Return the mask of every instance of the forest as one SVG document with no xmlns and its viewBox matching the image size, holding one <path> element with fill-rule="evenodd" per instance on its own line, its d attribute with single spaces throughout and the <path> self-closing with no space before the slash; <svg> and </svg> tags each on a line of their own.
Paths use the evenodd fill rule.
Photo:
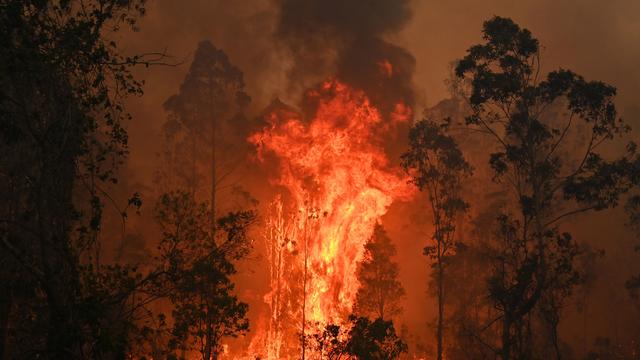
<svg viewBox="0 0 640 360">
<path fill-rule="evenodd" d="M 433 2 L 424 0 L 0 0 L 0 359 L 90 359 L 389 360 L 394 359 L 607 360 L 640 359 L 640 68 L 640 4 L 633 0 L 567 2 L 546 0 Z"/>
</svg>

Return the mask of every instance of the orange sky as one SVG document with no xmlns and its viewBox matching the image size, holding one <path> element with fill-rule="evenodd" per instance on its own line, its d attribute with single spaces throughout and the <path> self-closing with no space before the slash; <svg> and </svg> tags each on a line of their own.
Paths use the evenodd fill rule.
<svg viewBox="0 0 640 360">
<path fill-rule="evenodd" d="M 417 98 L 416 114 L 448 96 L 444 82 L 448 75 L 450 63 L 463 55 L 468 47 L 480 41 L 482 22 L 494 15 L 510 17 L 522 26 L 530 29 L 543 45 L 543 65 L 548 70 L 559 67 L 569 68 L 589 79 L 602 80 L 618 87 L 618 109 L 632 127 L 640 127 L 640 0 L 486 0 L 454 0 L 442 1 L 412 0 L 413 16 L 403 31 L 385 36 L 388 41 L 407 48 L 416 59 L 416 70 L 413 81 Z M 251 111 L 255 114 L 276 97 L 295 105 L 301 93 L 290 91 L 292 85 L 302 87 L 308 85 L 308 79 L 286 79 L 291 60 L 273 35 L 277 13 L 273 0 L 192 0 L 188 1 L 150 0 L 147 15 L 140 24 L 140 33 L 120 35 L 126 52 L 165 51 L 174 56 L 170 61 L 185 63 L 176 67 L 155 67 L 139 70 L 137 75 L 146 80 L 145 96 L 128 101 L 134 120 L 130 127 L 130 167 L 134 169 L 135 181 L 148 185 L 156 166 L 160 126 L 166 118 L 161 103 L 176 92 L 187 70 L 197 43 L 207 38 L 228 54 L 232 62 L 244 72 L 248 92 L 253 98 Z M 425 230 L 407 231 L 404 223 L 396 222 L 390 232 L 397 237 L 402 280 L 413 288 L 407 291 L 408 323 L 417 328 L 434 314 L 434 305 L 425 299 L 426 260 L 419 255 L 424 244 L 414 238 Z M 631 241 L 623 230 L 593 232 L 593 223 L 589 229 L 577 228 L 575 233 L 604 246 L 608 255 L 606 266 L 611 268 L 612 282 L 621 285 L 627 273 L 635 266 L 629 256 Z M 601 305 L 611 307 L 617 302 L 625 302 L 623 293 L 614 299 L 607 295 L 606 284 L 602 283 Z M 614 317 L 605 314 L 596 321 L 606 328 Z M 612 214 L 613 223 L 622 224 L 622 217 L 619 212 Z M 407 210 L 398 205 L 391 209 L 399 214 Z M 639 142 L 640 132 L 636 131 L 631 136 Z"/>
</svg>

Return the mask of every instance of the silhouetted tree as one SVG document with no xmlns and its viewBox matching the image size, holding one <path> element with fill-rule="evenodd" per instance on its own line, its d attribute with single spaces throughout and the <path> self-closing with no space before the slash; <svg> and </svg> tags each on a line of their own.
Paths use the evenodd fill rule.
<svg viewBox="0 0 640 360">
<path fill-rule="evenodd" d="M 344 333 L 344 328 L 342 328 L 338 325 L 332 324 L 328 324 L 319 332 L 308 336 L 314 341 L 310 341 L 314 350 L 318 352 L 321 359 L 337 360 L 344 359 L 349 357 L 345 350 L 345 345 L 344 338 L 347 336 Z"/>
<path fill-rule="evenodd" d="M 164 104 L 168 117 L 163 127 L 164 145 L 163 156 L 165 161 L 161 180 L 166 182 L 165 191 L 169 191 L 179 188 L 186 188 L 194 195 L 203 189 L 200 179 L 209 179 L 208 190 L 211 206 L 211 218 L 215 220 L 218 203 L 216 199 L 216 190 L 222 182 L 226 180 L 237 166 L 241 154 L 237 144 L 244 144 L 242 134 L 238 133 L 246 121 L 242 113 L 251 100 L 244 90 L 243 73 L 230 62 L 226 54 L 208 41 L 203 41 L 198 44 L 193 61 L 177 95 L 171 96 Z"/>
<path fill-rule="evenodd" d="M 632 195 L 627 203 L 626 210 L 629 217 L 629 226 L 635 233 L 637 237 L 640 235 L 640 195 Z M 640 274 L 632 276 L 625 284 L 630 296 L 640 305 Z M 636 174 L 634 179 L 637 184 L 640 184 L 640 160 L 636 160 L 633 174 Z M 640 254 L 640 245 L 637 245 L 634 250 Z"/>
<path fill-rule="evenodd" d="M 386 360 L 396 359 L 403 353 L 407 351 L 407 345 L 397 336 L 392 322 L 379 318 L 373 321 L 363 317 L 351 317 L 351 326 L 345 346 L 345 351 L 357 359 Z"/>
<path fill-rule="evenodd" d="M 629 129 L 618 117 L 614 104 L 615 88 L 602 82 L 588 81 L 568 70 L 552 71 L 544 79 L 540 75 L 539 44 L 527 29 L 522 29 L 509 18 L 495 17 L 484 23 L 482 44 L 471 47 L 456 68 L 456 75 L 471 82 L 467 96 L 472 113 L 466 120 L 468 127 L 491 136 L 496 150 L 488 158 L 496 180 L 505 186 L 513 196 L 512 206 L 506 206 L 500 214 L 494 244 L 494 270 L 489 282 L 489 292 L 496 308 L 501 312 L 502 340 L 500 355 L 502 359 L 525 358 L 534 352 L 532 334 L 528 326 L 533 310 L 538 309 L 545 303 L 552 305 L 543 311 L 551 311 L 546 318 L 552 328 L 557 328 L 562 302 L 579 281 L 575 263 L 578 254 L 576 245 L 570 234 L 558 230 L 560 222 L 570 216 L 591 211 L 597 211 L 616 206 L 620 195 L 630 188 L 627 170 L 636 149 L 630 145 L 628 154 L 614 161 L 606 161 L 595 151 L 602 144 Z M 555 357 L 561 357 L 555 338 Z M 554 110 L 564 106 L 566 115 Z M 584 139 L 584 146 L 580 146 L 576 139 Z"/>
<path fill-rule="evenodd" d="M 405 292 L 398 278 L 398 265 L 391 259 L 396 253 L 396 248 L 380 224 L 376 224 L 374 232 L 365 245 L 364 257 L 358 268 L 357 277 L 360 284 L 354 304 L 355 312 L 362 316 L 373 318 L 390 319 L 402 311 L 400 303 Z"/>
<path fill-rule="evenodd" d="M 433 218 L 434 233 L 433 238 L 436 244 L 425 247 L 424 254 L 430 257 L 435 263 L 438 305 L 437 338 L 437 354 L 438 360 L 442 360 L 443 348 L 444 314 L 445 295 L 444 290 L 445 266 L 445 259 L 449 256 L 455 245 L 455 225 L 459 215 L 467 210 L 468 204 L 461 198 L 462 183 L 466 177 L 471 174 L 471 168 L 465 159 L 454 139 L 445 133 L 450 122 L 439 124 L 429 120 L 423 120 L 414 125 L 409 134 L 409 150 L 402 155 L 402 165 L 412 178 L 412 182 L 422 191 L 426 191 Z"/>
<path fill-rule="evenodd" d="M 391 360 L 399 358 L 402 353 L 407 353 L 407 346 L 397 335 L 392 322 L 379 318 L 373 321 L 365 317 L 350 315 L 348 324 L 342 325 L 329 324 L 320 332 L 311 336 L 315 341 L 315 349 L 324 357 L 331 359 Z"/>
<path fill-rule="evenodd" d="M 488 274 L 489 264 L 486 255 L 485 241 L 480 238 L 473 238 L 469 236 L 472 240 L 467 243 L 457 242 L 455 251 L 447 260 L 447 275 L 444 280 L 447 297 L 448 314 L 446 314 L 446 332 L 448 341 L 445 348 L 446 358 L 451 360 L 474 359 L 487 359 L 495 357 L 495 340 L 498 333 L 494 328 L 485 325 L 494 318 L 495 311 L 487 301 L 486 284 L 485 280 Z"/>
<path fill-rule="evenodd" d="M 245 92 L 242 72 L 230 62 L 226 54 L 212 45 L 209 41 L 203 41 L 198 44 L 193 61 L 178 93 L 170 97 L 164 104 L 168 116 L 163 128 L 163 163 L 159 175 L 163 190 L 168 192 L 162 196 L 158 205 L 160 209 L 170 206 L 176 214 L 182 211 L 190 211 L 196 223 L 193 235 L 184 234 L 176 241 L 189 249 L 184 253 L 173 253 L 180 261 L 170 297 L 175 307 L 173 314 L 175 323 L 173 330 L 175 345 L 194 344 L 201 340 L 202 346 L 199 350 L 204 358 L 217 357 L 221 338 L 245 333 L 248 327 L 246 316 L 247 307 L 232 294 L 234 285 L 229 278 L 236 271 L 233 262 L 243 256 L 235 246 L 246 244 L 244 231 L 253 218 L 253 212 L 242 211 L 231 213 L 223 218 L 217 218 L 223 203 L 217 196 L 222 184 L 233 191 L 240 188 L 229 178 L 240 162 L 242 151 L 237 145 L 244 143 L 246 120 L 242 113 L 251 100 Z M 211 197 L 207 207 L 197 201 L 206 193 Z M 176 220 L 161 217 L 157 219 L 162 223 L 176 225 Z M 209 213 L 208 222 L 203 213 L 206 209 Z M 208 185 L 202 183 L 199 179 L 205 179 Z"/>
<path fill-rule="evenodd" d="M 238 300 L 233 293 L 234 285 L 230 278 L 236 271 L 232 262 L 247 254 L 249 243 L 246 236 L 246 231 L 255 218 L 253 212 L 237 212 L 218 219 L 216 225 L 218 239 L 214 239 L 209 216 L 210 210 L 208 204 L 195 202 L 189 192 L 175 192 L 162 195 L 156 208 L 156 217 L 162 229 L 159 260 L 165 275 L 164 280 L 160 285 L 160 291 L 164 291 L 173 305 L 173 323 L 171 348 L 189 350 L 196 348 L 205 360 L 216 359 L 221 350 L 221 340 L 225 337 L 234 337 L 247 332 L 249 324 L 246 315 L 248 306 Z"/>
<path fill-rule="evenodd" d="M 129 118 L 123 108 L 123 101 L 128 95 L 141 95 L 141 84 L 130 73 L 130 67 L 137 64 L 148 65 L 162 59 L 162 53 L 127 57 L 121 54 L 112 34 L 123 27 L 136 27 L 136 19 L 145 13 L 144 1 L 131 0 L 77 1 L 2 0 L 0 4 L 0 109 L 0 228 L 0 254 L 2 290 L 0 297 L 0 358 L 96 358 L 103 356 L 124 357 L 133 325 L 125 303 L 137 281 L 130 267 L 108 267 L 101 263 L 98 233 L 100 229 L 105 184 L 116 182 L 115 170 L 127 152 L 127 135 L 122 123 Z"/>
</svg>

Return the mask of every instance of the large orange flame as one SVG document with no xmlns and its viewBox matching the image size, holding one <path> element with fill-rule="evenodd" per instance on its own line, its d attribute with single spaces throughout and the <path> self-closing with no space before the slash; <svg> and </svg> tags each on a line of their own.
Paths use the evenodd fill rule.
<svg viewBox="0 0 640 360">
<path fill-rule="evenodd" d="M 275 158 L 279 170 L 274 182 L 286 189 L 285 198 L 289 199 L 292 216 L 282 216 L 282 205 L 275 205 L 275 211 L 268 223 L 267 235 L 272 282 L 272 292 L 265 298 L 272 310 L 269 334 L 260 334 L 268 344 L 268 358 L 285 358 L 278 348 L 282 338 L 282 324 L 277 324 L 278 319 L 297 322 L 301 332 L 303 317 L 309 325 L 344 322 L 351 309 L 359 284 L 356 277 L 357 263 L 362 259 L 364 242 L 371 236 L 375 225 L 396 199 L 407 199 L 412 191 L 398 169 L 391 166 L 381 146 L 384 135 L 391 128 L 363 92 L 354 90 L 339 81 L 332 80 L 307 93 L 306 101 L 315 105 L 311 119 L 304 121 L 301 116 L 291 112 L 275 112 L 267 116 L 269 124 L 262 132 L 252 135 L 249 140 L 258 147 L 259 159 Z M 408 120 L 406 107 L 400 103 L 397 107 Z M 285 293 L 302 299 L 283 299 Z M 282 310 L 290 312 L 283 318 Z M 397 113 L 391 118 L 397 121 Z"/>
</svg>

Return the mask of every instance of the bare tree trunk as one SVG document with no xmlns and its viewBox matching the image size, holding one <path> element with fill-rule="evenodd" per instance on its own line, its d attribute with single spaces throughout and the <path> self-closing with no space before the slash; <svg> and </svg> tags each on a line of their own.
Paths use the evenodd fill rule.
<svg viewBox="0 0 640 360">
<path fill-rule="evenodd" d="M 191 147 L 192 154 L 191 155 L 192 159 L 191 166 L 191 177 L 189 187 L 190 192 L 193 199 L 195 200 L 196 193 L 197 175 L 197 135 L 192 131 L 191 137 L 192 142 Z"/>
<path fill-rule="evenodd" d="M 205 343 L 205 347 L 203 355 L 203 360 L 209 360 L 211 359 L 212 347 L 212 338 L 213 336 L 211 328 L 211 319 L 209 315 L 207 315 L 207 320 L 206 325 L 207 327 L 206 332 Z"/>
<path fill-rule="evenodd" d="M 10 290 L 8 291 L 2 291 L 0 294 L 0 360 L 8 359 L 8 354 L 6 350 L 7 339 L 8 331 L 9 318 L 12 305 L 12 298 Z"/>
<path fill-rule="evenodd" d="M 302 320 L 302 333 L 301 337 L 302 353 L 302 360 L 305 360 L 306 348 L 306 339 L 305 335 L 306 321 L 306 294 L 308 263 L 308 246 L 307 223 L 309 218 L 308 209 L 305 209 L 304 238 L 304 261 L 303 284 L 303 297 Z"/>
<path fill-rule="evenodd" d="M 216 123 L 214 119 L 212 119 L 211 126 L 211 182 L 211 228 L 212 236 L 215 242 L 216 224 L 216 161 Z"/>
<path fill-rule="evenodd" d="M 51 159 L 45 155 L 42 164 L 42 175 L 35 206 L 38 210 L 37 226 L 40 244 L 40 259 L 43 272 L 43 290 L 46 295 L 48 311 L 48 329 L 46 345 L 50 358 L 55 359 L 68 359 L 82 344 L 81 320 L 74 316 L 74 307 L 75 295 L 80 288 L 77 259 L 72 251 L 69 238 L 72 204 L 72 192 L 74 180 L 76 175 L 73 155 L 65 149 L 51 152 Z M 63 154 L 58 158 L 53 157 L 61 152 Z"/>
<path fill-rule="evenodd" d="M 502 339 L 502 343 L 501 356 L 502 360 L 509 360 L 511 355 L 511 340 L 510 331 L 512 326 L 512 322 L 510 317 L 506 311 L 503 318 Z"/>
<path fill-rule="evenodd" d="M 583 296 L 583 325 L 582 323 L 583 329 L 582 350 L 584 354 L 587 354 L 587 335 L 588 327 L 587 329 L 588 313 L 588 306 L 586 293 L 584 293 Z"/>
<path fill-rule="evenodd" d="M 437 337 L 437 359 L 442 360 L 443 352 L 443 344 L 444 304 L 444 289 L 443 282 L 444 274 L 443 269 L 441 249 L 441 244 L 438 240 L 438 256 L 437 263 L 438 273 L 437 277 L 438 287 L 438 314 Z"/>
<path fill-rule="evenodd" d="M 556 359 L 560 360 L 562 356 L 561 355 L 558 332 L 558 327 L 560 319 L 559 309 L 551 302 L 551 306 L 545 311 L 549 312 L 546 315 L 543 313 L 547 318 L 546 320 L 549 327 L 550 339 L 553 345 L 554 350 Z"/>
<path fill-rule="evenodd" d="M 211 355 L 213 360 L 218 360 L 219 356 L 218 339 L 218 337 L 214 335 L 212 339 L 212 353 Z"/>
<path fill-rule="evenodd" d="M 559 340 L 557 328 L 557 322 L 552 325 L 552 338 L 556 355 L 556 360 L 561 360 L 561 351 L 559 345 Z"/>
<path fill-rule="evenodd" d="M 213 94 L 213 80 L 212 75 L 209 75 L 209 97 L 210 103 L 209 116 L 211 116 L 210 122 L 211 126 L 211 200 L 211 232 L 214 243 L 216 239 L 216 186 L 217 177 L 216 174 L 216 149 L 217 121 L 215 114 Z"/>
</svg>

